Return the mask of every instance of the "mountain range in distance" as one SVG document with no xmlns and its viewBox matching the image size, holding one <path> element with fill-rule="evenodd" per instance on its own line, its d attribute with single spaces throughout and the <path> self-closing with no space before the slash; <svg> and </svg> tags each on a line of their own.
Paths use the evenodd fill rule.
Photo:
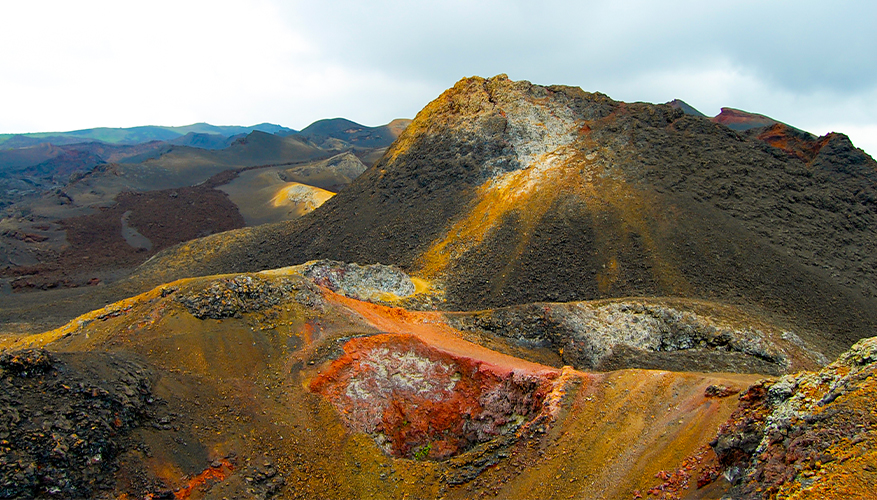
<svg viewBox="0 0 877 500">
<path fill-rule="evenodd" d="M 63 132 L 46 132 L 15 134 L 0 134 L 0 148 L 6 149 L 31 146 L 46 142 L 59 145 L 96 141 L 111 144 L 136 144 L 154 141 L 171 141 L 182 138 L 190 134 L 195 135 L 208 135 L 229 137 L 259 131 L 272 134 L 280 132 L 295 133 L 294 130 L 279 125 L 264 123 L 247 127 L 243 126 L 218 126 L 205 123 L 196 123 L 188 126 L 141 126 L 126 128 L 114 128 L 102 127 Z"/>
<path fill-rule="evenodd" d="M 255 131 L 283 136 L 300 135 L 318 140 L 325 140 L 335 138 L 365 147 L 371 147 L 378 144 L 386 146 L 385 142 L 396 137 L 410 120 L 404 119 L 397 119 L 384 126 L 367 127 L 343 118 L 318 120 L 300 131 L 274 124 L 266 123 L 250 126 L 218 126 L 205 123 L 197 123 L 185 126 L 141 126 L 125 128 L 111 128 L 103 127 L 63 132 L 44 132 L 13 134 L 0 134 L 0 151 L 34 146 L 49 143 L 57 146 L 93 142 L 98 142 L 117 145 L 132 145 L 158 141 L 213 149 L 229 146 L 218 142 L 219 138 L 238 138 Z"/>
<path fill-rule="evenodd" d="M 338 119 L 289 136 L 255 131 L 220 150 L 179 145 L 48 181 L 27 173 L 20 182 L 51 182 L 5 207 L 1 241 L 7 257 L 0 308 L 0 452 L 0 493 L 8 497 L 259 498 L 386 498 L 817 499 L 868 498 L 877 487 L 877 243 L 877 163 L 840 133 L 818 137 L 761 115 L 728 109 L 710 119 L 678 100 L 664 105 L 622 102 L 574 87 L 536 85 L 499 76 L 464 78 L 430 102 L 413 120 L 366 132 Z"/>
</svg>

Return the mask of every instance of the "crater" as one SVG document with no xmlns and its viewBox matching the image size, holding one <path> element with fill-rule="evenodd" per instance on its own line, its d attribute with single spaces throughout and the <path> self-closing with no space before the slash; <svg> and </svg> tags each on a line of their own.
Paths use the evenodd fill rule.
<svg viewBox="0 0 877 500">
<path fill-rule="evenodd" d="M 557 398 L 552 396 L 561 378 L 558 371 L 533 372 L 496 366 L 474 359 L 457 356 L 428 345 L 413 335 L 401 334 L 382 334 L 349 340 L 343 347 L 344 353 L 310 383 L 310 390 L 327 397 L 349 429 L 369 434 L 386 453 L 398 457 L 439 460 L 458 455 L 481 443 L 503 436 L 514 435 L 527 427 L 542 425 L 554 415 Z"/>
</svg>

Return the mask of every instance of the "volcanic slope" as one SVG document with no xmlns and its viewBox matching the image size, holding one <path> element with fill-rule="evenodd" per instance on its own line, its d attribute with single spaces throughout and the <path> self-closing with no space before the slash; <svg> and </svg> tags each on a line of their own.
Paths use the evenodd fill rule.
<svg viewBox="0 0 877 500">
<path fill-rule="evenodd" d="M 322 261 L 271 271 L 180 280 L 86 314 L 54 331 L 0 342 L 0 410 L 6 435 L 0 448 L 9 459 L 0 466 L 0 490 L 5 496 L 118 498 L 122 496 L 185 499 L 234 497 L 467 499 L 487 495 L 499 498 L 638 498 L 652 491 L 657 498 L 718 498 L 731 488 L 795 488 L 802 498 L 854 497 L 874 485 L 873 473 L 850 479 L 851 471 L 875 467 L 873 417 L 868 401 L 875 361 L 873 338 L 824 371 L 759 381 L 764 375 L 627 369 L 591 374 L 564 366 L 560 353 L 454 326 L 467 321 L 460 313 L 414 312 L 393 306 L 435 291 L 387 265 L 362 266 Z M 771 326 L 715 309 L 700 309 L 699 320 L 750 336 L 745 343 L 772 342 L 768 348 L 792 361 L 779 372 L 817 366 L 805 349 L 771 336 Z M 672 310 L 667 303 L 619 302 L 564 305 L 592 311 L 590 327 L 625 334 L 624 312 Z M 763 480 L 757 473 L 769 464 L 747 459 L 762 439 L 778 453 L 787 448 L 802 454 L 778 476 Z M 836 461 L 821 480 L 817 450 L 794 440 L 815 437 L 829 444 Z M 783 408 L 792 404 L 805 415 L 817 416 L 799 431 L 783 426 Z M 835 434 L 820 433 L 819 426 L 833 418 L 848 423 Z M 824 412 L 817 411 L 810 396 L 823 398 Z M 794 476 L 798 464 L 808 476 Z M 788 441 L 773 438 L 777 428 Z M 829 473 L 843 486 L 834 489 Z M 619 308 L 601 316 L 607 305 Z"/>
<path fill-rule="evenodd" d="M 326 160 L 294 166 L 289 165 L 256 169 L 241 172 L 235 179 L 219 188 L 228 194 L 231 201 L 235 204 L 249 226 L 288 220 L 302 215 L 313 210 L 351 182 L 367 168 L 353 153 L 342 153 Z"/>
<path fill-rule="evenodd" d="M 783 317 L 803 328 L 806 339 L 832 357 L 877 328 L 877 163 L 840 134 L 765 142 L 751 130 L 744 134 L 669 106 L 621 102 L 573 87 L 535 85 L 501 76 L 465 78 L 423 109 L 379 162 L 322 207 L 294 222 L 200 239 L 158 256 L 141 269 L 136 279 L 153 285 L 176 277 L 274 268 L 318 258 L 397 264 L 414 274 L 444 282 L 449 308 L 475 309 L 543 301 L 566 301 L 631 296 L 674 296 L 731 302 Z"/>
</svg>

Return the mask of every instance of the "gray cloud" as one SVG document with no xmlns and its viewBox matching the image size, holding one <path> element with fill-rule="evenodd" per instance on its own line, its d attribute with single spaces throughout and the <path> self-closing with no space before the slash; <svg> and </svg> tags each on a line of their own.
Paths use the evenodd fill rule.
<svg viewBox="0 0 877 500">
<path fill-rule="evenodd" d="M 697 65 L 723 58 L 786 90 L 797 91 L 827 90 L 850 93 L 875 87 L 877 76 L 877 6 L 867 2 L 839 2 L 828 5 L 823 2 L 597 2 L 342 2 L 325 3 L 297 3 L 289 13 L 305 21 L 300 24 L 324 49 L 324 55 L 351 65 L 377 67 L 409 77 L 418 76 L 446 80 L 449 74 L 463 74 L 472 67 L 485 74 L 490 69 L 587 80 L 596 73 L 611 74 L 619 78 L 669 65 Z"/>
<path fill-rule="evenodd" d="M 551 0 L 537 3 L 520 1 L 365 2 L 339 1 L 330 5 L 301 1 L 285 8 L 291 22 L 316 42 L 322 56 L 346 67 L 381 71 L 392 78 L 423 82 L 437 93 L 463 76 L 508 73 L 512 78 L 580 86 L 626 100 L 638 100 L 682 98 L 714 115 L 720 106 L 732 106 L 775 115 L 778 119 L 816 122 L 816 128 L 845 123 L 876 124 L 877 104 L 872 99 L 877 89 L 877 5 L 864 1 L 849 2 L 777 1 L 567 2 Z M 696 90 L 697 97 L 682 94 L 690 86 Z M 652 81 L 661 78 L 661 87 Z M 806 120 L 808 110 L 815 115 Z"/>
</svg>

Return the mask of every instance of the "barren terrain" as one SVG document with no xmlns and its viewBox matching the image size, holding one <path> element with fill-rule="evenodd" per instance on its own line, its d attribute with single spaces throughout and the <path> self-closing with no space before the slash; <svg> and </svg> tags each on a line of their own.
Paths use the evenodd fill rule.
<svg viewBox="0 0 877 500">
<path fill-rule="evenodd" d="M 4 270 L 11 279 L 0 312 L 0 498 L 384 498 L 817 499 L 868 498 L 877 487 L 873 374 L 877 363 L 877 234 L 877 163 L 840 133 L 817 137 L 761 115 L 728 109 L 712 120 L 677 102 L 667 105 L 624 103 L 576 88 L 535 85 L 501 76 L 465 78 L 425 107 L 373 165 L 379 150 L 362 148 L 403 124 L 368 129 L 342 119 L 318 122 L 290 140 L 256 133 L 228 150 L 167 155 L 135 167 L 103 167 L 63 192 L 79 212 L 51 223 L 34 218 L 3 232 L 12 249 L 65 247 L 56 256 Z M 268 143 L 306 155 L 299 163 L 211 164 Z M 119 188 L 134 180 L 152 186 L 142 191 Z M 349 152 L 318 157 L 343 141 Z"/>
</svg>

